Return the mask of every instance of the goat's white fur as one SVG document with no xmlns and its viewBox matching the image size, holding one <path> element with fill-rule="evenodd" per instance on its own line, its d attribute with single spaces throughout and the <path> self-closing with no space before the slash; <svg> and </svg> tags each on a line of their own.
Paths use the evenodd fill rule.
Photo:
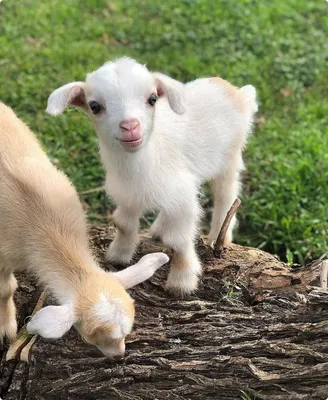
<svg viewBox="0 0 328 400">
<path fill-rule="evenodd" d="M 0 103 L 0 242 L 0 341 L 5 335 L 14 340 L 17 328 L 13 295 L 17 285 L 13 272 L 17 270 L 26 270 L 37 276 L 39 280 L 49 288 L 60 305 L 42 308 L 28 324 L 27 328 L 30 333 L 37 333 L 46 338 L 59 338 L 74 325 L 86 340 L 96 345 L 106 356 L 121 356 L 124 351 L 124 338 L 131 330 L 134 318 L 134 304 L 124 287 L 131 287 L 152 276 L 156 269 L 168 261 L 168 257 L 162 253 L 156 253 L 145 256 L 138 263 L 142 272 L 140 277 L 135 272 L 135 265 L 117 273 L 108 273 L 101 269 L 93 258 L 88 242 L 86 219 L 76 191 L 66 176 L 52 165 L 33 134 L 23 122 L 18 119 L 10 108 Z"/>
<path fill-rule="evenodd" d="M 239 175 L 243 168 L 242 153 L 257 108 L 255 88 L 249 85 L 239 89 L 220 78 L 203 78 L 184 84 L 159 73 L 152 73 L 144 66 L 129 58 L 122 58 L 114 62 L 107 63 L 87 76 L 86 82 L 73 82 L 54 91 L 48 99 L 47 112 L 53 115 L 61 113 L 68 104 L 81 107 L 91 119 L 98 133 L 101 157 L 107 172 L 106 187 L 108 193 L 118 205 L 114 216 L 118 231 L 107 252 L 108 259 L 114 262 L 129 263 L 138 242 L 138 228 L 140 215 L 147 210 L 158 210 L 159 214 L 152 228 L 153 234 L 162 238 L 164 244 L 172 248 L 174 252 L 171 269 L 166 286 L 172 291 L 190 292 L 196 289 L 201 267 L 193 243 L 196 235 L 200 213 L 198 195 L 201 184 L 212 180 L 214 196 L 214 209 L 209 239 L 216 240 L 226 214 L 240 190 Z M 140 146 L 127 148 L 122 141 L 122 133 L 119 126 L 121 120 L 135 118 L 140 122 L 142 141 Z M 89 101 L 97 101 L 103 108 L 99 115 L 93 115 L 89 106 Z M 146 103 L 151 93 L 157 93 L 160 97 L 153 108 Z M 226 237 L 226 244 L 230 243 L 236 218 L 233 218 Z M 72 86 L 78 95 L 72 99 Z"/>
<path fill-rule="evenodd" d="M 60 306 L 48 306 L 44 308 L 37 312 L 37 313 L 28 324 L 28 332 L 31 334 L 38 334 L 44 338 L 51 339 L 57 339 L 63 336 L 77 321 L 72 304 L 65 304 Z"/>
<path fill-rule="evenodd" d="M 101 294 L 100 299 L 95 305 L 94 310 L 96 316 L 102 320 L 109 323 L 114 323 L 115 327 L 111 333 L 111 337 L 114 339 L 118 339 L 126 336 L 131 331 L 132 327 L 132 322 L 131 318 L 127 315 L 122 315 L 121 310 L 122 306 L 124 306 L 119 298 L 115 298 L 111 299 L 111 304 L 108 304 L 108 300 L 104 294 Z"/>
</svg>

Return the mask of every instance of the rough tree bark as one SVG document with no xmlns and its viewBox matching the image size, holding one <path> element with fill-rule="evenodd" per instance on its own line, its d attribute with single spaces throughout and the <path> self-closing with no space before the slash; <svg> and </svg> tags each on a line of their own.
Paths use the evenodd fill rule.
<svg viewBox="0 0 328 400">
<path fill-rule="evenodd" d="M 264 252 L 235 245 L 223 252 L 219 260 L 215 257 L 212 249 L 200 239 L 197 247 L 204 266 L 204 275 L 198 293 L 185 299 L 177 299 L 169 296 L 162 290 L 168 268 L 164 268 L 150 281 L 130 291 L 136 302 L 137 310 L 134 330 L 127 342 L 127 356 L 122 362 L 113 362 L 104 358 L 96 349 L 83 343 L 73 329 L 62 340 L 48 341 L 38 338 L 32 349 L 29 363 L 13 360 L 5 362 L 6 346 L 0 348 L 0 397 L 5 400 L 46 399 L 92 400 L 119 399 L 125 400 L 240 399 L 242 390 L 248 393 L 251 399 L 289 400 L 306 399 L 322 400 L 328 398 L 328 293 L 314 288 L 320 281 L 320 263 L 313 263 L 306 268 L 294 271 L 274 257 Z M 30 315 L 40 293 L 32 279 L 20 275 L 21 285 L 16 297 L 22 327 L 25 316 Z M 93 243 L 100 259 L 112 236 L 112 230 L 105 228 L 92 228 Z M 146 253 L 163 250 L 162 246 L 144 235 L 136 259 Z"/>
</svg>

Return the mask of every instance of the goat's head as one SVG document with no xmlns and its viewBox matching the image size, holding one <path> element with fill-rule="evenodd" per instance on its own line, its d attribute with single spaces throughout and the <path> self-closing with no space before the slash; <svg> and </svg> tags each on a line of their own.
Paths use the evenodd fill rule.
<svg viewBox="0 0 328 400">
<path fill-rule="evenodd" d="M 162 97 L 166 97 L 171 108 L 176 114 L 183 114 L 185 110 L 183 94 L 183 84 L 160 73 L 151 73 L 146 67 L 127 57 L 123 57 L 114 62 L 108 62 L 92 73 L 88 74 L 85 82 L 73 82 L 60 87 L 51 94 L 48 100 L 47 112 L 52 115 L 60 115 L 68 105 L 80 108 L 90 117 L 102 141 L 110 147 L 118 146 L 130 152 L 136 151 L 146 144 L 152 131 L 157 101 Z"/>
<path fill-rule="evenodd" d="M 131 331 L 134 320 L 134 302 L 126 290 L 150 278 L 159 267 L 168 262 L 168 256 L 163 253 L 153 253 L 145 256 L 136 264 L 116 273 L 110 273 L 100 270 L 90 275 L 74 288 L 74 294 L 71 301 L 59 306 L 47 306 L 40 310 L 27 325 L 28 332 L 34 334 L 36 333 L 45 338 L 54 339 L 60 338 L 74 325 L 85 341 L 98 347 L 103 354 L 111 358 L 123 358 L 125 351 L 125 338 Z"/>
</svg>

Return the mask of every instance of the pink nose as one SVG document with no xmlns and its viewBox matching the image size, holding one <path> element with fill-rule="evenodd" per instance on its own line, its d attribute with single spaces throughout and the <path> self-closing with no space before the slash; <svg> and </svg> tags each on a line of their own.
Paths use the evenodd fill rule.
<svg viewBox="0 0 328 400">
<path fill-rule="evenodd" d="M 123 134 L 129 132 L 133 134 L 134 133 L 139 130 L 140 123 L 139 122 L 136 118 L 134 118 L 130 119 L 122 120 L 119 125 Z"/>
</svg>

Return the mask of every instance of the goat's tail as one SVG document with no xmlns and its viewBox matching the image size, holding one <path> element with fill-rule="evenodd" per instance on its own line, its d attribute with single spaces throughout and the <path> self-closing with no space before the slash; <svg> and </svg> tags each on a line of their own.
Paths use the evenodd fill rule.
<svg viewBox="0 0 328 400">
<path fill-rule="evenodd" d="M 255 114 L 258 110 L 258 106 L 256 96 L 256 90 L 254 86 L 250 85 L 247 85 L 239 89 L 239 92 L 243 97 L 245 101 L 245 104 L 247 108 L 251 114 Z"/>
<path fill-rule="evenodd" d="M 239 89 L 239 92 L 242 97 L 243 98 L 246 111 L 246 115 L 248 128 L 248 132 L 250 132 L 254 120 L 254 116 L 257 111 L 258 111 L 258 107 L 256 95 L 256 88 L 251 85 L 247 85 Z"/>
</svg>

